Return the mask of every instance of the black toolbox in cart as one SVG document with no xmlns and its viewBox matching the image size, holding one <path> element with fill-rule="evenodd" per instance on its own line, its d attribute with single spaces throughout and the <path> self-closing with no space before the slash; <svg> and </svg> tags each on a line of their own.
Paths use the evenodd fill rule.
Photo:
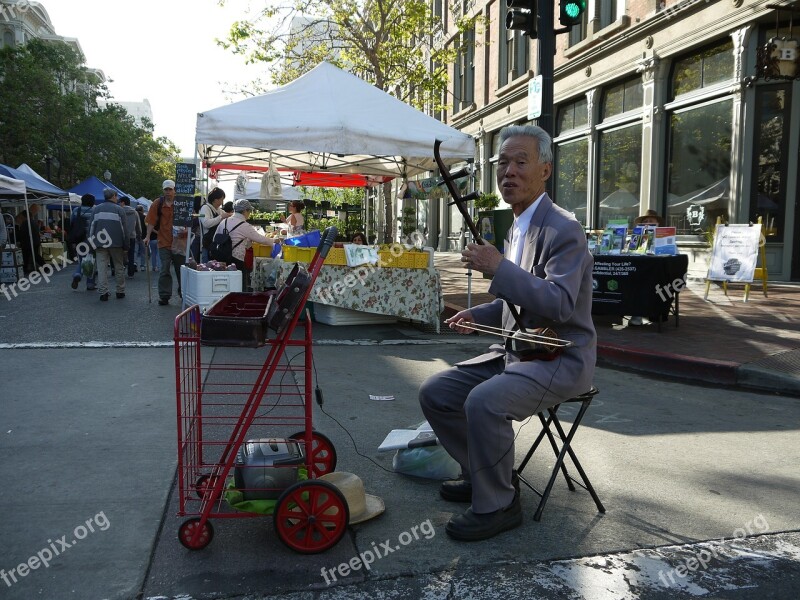
<svg viewBox="0 0 800 600">
<path fill-rule="evenodd" d="M 202 317 L 201 326 L 201 344 L 213 346 L 244 347 L 260 347 L 266 344 L 268 337 L 267 314 L 271 298 L 276 294 L 275 289 L 262 292 L 230 292 L 210 305 Z"/>
</svg>

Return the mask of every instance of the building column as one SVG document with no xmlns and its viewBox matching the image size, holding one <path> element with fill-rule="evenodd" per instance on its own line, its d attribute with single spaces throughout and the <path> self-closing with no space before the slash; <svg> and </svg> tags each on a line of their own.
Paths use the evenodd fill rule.
<svg viewBox="0 0 800 600">
<path fill-rule="evenodd" d="M 759 132 L 754 130 L 755 124 L 753 116 L 747 114 L 747 105 L 745 94 L 749 96 L 751 110 L 754 104 L 754 92 L 747 93 L 744 81 L 746 74 L 746 55 L 753 25 L 747 25 L 730 33 L 733 42 L 734 64 L 734 81 L 739 82 L 733 94 L 732 119 L 731 160 L 733 165 L 739 168 L 731 168 L 730 179 L 729 220 L 733 223 L 746 223 L 749 217 L 749 198 L 752 173 L 752 160 L 753 144 L 747 140 L 752 140 Z"/>
<path fill-rule="evenodd" d="M 595 98 L 599 96 L 599 88 L 594 88 L 586 91 L 587 107 L 587 117 L 590 133 L 588 138 L 587 175 L 586 179 L 587 195 L 587 208 L 586 227 L 592 228 L 597 215 L 597 206 L 596 199 L 598 163 L 597 140 L 596 126 L 598 122 L 599 114 L 599 106 L 596 106 Z M 599 224 L 597 226 L 602 228 L 605 225 Z"/>
<path fill-rule="evenodd" d="M 659 201 L 663 189 L 666 166 L 665 153 L 666 126 L 663 107 L 668 86 L 668 66 L 666 61 L 661 61 L 654 51 L 650 56 L 642 60 L 636 70 L 642 75 L 643 95 L 642 145 L 640 191 L 640 215 L 649 209 L 655 209 L 661 214 L 665 214 L 664 203 Z"/>
</svg>

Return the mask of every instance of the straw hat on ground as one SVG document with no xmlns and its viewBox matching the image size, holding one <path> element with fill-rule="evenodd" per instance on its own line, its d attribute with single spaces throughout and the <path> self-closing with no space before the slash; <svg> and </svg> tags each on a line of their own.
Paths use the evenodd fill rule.
<svg viewBox="0 0 800 600">
<path fill-rule="evenodd" d="M 347 472 L 333 472 L 320 477 L 319 480 L 328 482 L 336 486 L 345 498 L 349 509 L 350 517 L 349 524 L 354 525 L 375 517 L 383 513 L 385 509 L 383 500 L 377 496 L 366 494 L 363 482 L 358 476 Z"/>
</svg>

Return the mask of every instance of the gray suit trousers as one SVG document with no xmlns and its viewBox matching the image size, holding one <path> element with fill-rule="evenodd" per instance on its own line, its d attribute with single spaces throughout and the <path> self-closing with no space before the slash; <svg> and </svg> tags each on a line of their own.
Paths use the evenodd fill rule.
<svg viewBox="0 0 800 600">
<path fill-rule="evenodd" d="M 504 356 L 482 363 L 456 366 L 431 376 L 420 386 L 419 397 L 422 410 L 444 448 L 461 465 L 463 478 L 471 480 L 473 489 L 472 510 L 476 513 L 489 513 L 508 506 L 513 500 L 515 491 L 512 482 L 512 471 L 515 461 L 513 420 L 521 421 L 564 401 L 532 379 L 515 373 L 506 373 Z"/>
</svg>

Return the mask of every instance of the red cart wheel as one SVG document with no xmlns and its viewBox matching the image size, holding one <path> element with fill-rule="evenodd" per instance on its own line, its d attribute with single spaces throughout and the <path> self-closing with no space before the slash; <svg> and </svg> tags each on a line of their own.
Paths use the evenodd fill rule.
<svg viewBox="0 0 800 600">
<path fill-rule="evenodd" d="M 178 538 L 182 545 L 188 549 L 193 550 L 200 550 L 206 547 L 213 539 L 214 531 L 211 522 L 207 520 L 201 527 L 201 518 L 191 518 L 182 523 L 178 532 Z"/>
<path fill-rule="evenodd" d="M 335 471 L 337 460 L 336 452 L 333 444 L 328 437 L 316 431 L 312 431 L 312 443 L 310 451 L 312 466 L 312 472 L 308 477 L 316 479 L 328 473 Z M 290 436 L 289 439 L 303 442 L 305 436 L 305 432 L 299 432 Z"/>
<path fill-rule="evenodd" d="M 349 510 L 345 498 L 335 486 L 325 481 L 308 480 L 296 483 L 285 490 L 278 499 L 273 516 L 275 530 L 283 543 L 294 551 L 305 554 L 312 554 L 322 552 L 334 546 L 343 537 L 349 522 Z"/>
</svg>

